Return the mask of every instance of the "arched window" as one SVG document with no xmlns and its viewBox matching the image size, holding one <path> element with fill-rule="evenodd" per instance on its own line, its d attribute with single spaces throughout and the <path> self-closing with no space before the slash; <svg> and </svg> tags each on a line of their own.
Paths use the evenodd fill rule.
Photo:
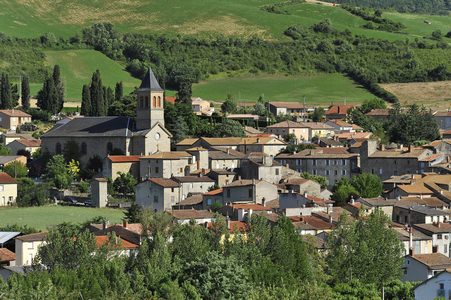
<svg viewBox="0 0 451 300">
<path fill-rule="evenodd" d="M 153 107 L 156 107 L 157 105 L 157 100 L 155 95 L 153 98 Z"/>
<path fill-rule="evenodd" d="M 59 142 L 56 144 L 56 148 L 55 150 L 56 154 L 61 154 L 62 152 L 62 148 L 60 143 Z"/>
<path fill-rule="evenodd" d="M 110 153 L 112 152 L 113 148 L 113 144 L 110 142 L 108 142 L 107 145 L 107 152 Z"/>
<path fill-rule="evenodd" d="M 144 108 L 149 108 L 149 96 L 146 96 L 145 99 L 145 106 L 142 107 Z"/>
<path fill-rule="evenodd" d="M 158 107 L 162 108 L 160 107 L 162 107 L 161 102 L 161 98 L 162 97 L 158 96 Z"/>
<path fill-rule="evenodd" d="M 87 153 L 87 144 L 84 142 L 82 142 L 81 147 L 81 153 L 82 155 L 86 155 Z"/>
</svg>

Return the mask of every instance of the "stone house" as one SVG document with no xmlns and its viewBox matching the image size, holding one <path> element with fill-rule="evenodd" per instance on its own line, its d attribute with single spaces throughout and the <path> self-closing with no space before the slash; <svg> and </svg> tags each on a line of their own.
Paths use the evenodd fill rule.
<svg viewBox="0 0 451 300">
<path fill-rule="evenodd" d="M 283 181 L 283 183 L 278 186 L 283 185 L 285 190 L 296 192 L 294 193 L 304 194 L 306 193 L 310 195 L 319 196 L 321 192 L 321 185 L 317 182 L 312 180 L 306 179 L 299 177 L 290 177 Z"/>
<path fill-rule="evenodd" d="M 214 107 L 210 107 L 210 102 L 206 100 L 204 100 L 200 98 L 193 98 L 192 101 L 192 106 L 193 112 L 197 115 L 206 115 L 211 116 L 214 111 L 215 111 Z"/>
<path fill-rule="evenodd" d="M 393 210 L 394 205 L 398 203 L 398 201 L 394 200 L 387 200 L 381 197 L 371 198 L 364 198 L 360 197 L 354 201 L 361 203 L 362 207 L 370 214 L 376 210 L 378 209 L 382 211 L 385 215 L 391 219 L 392 218 Z"/>
<path fill-rule="evenodd" d="M 328 181 L 328 187 L 332 187 L 335 183 L 339 181 L 344 177 L 351 178 L 351 176 L 358 173 L 358 154 L 349 153 L 346 148 L 320 148 L 316 149 L 307 149 L 297 153 L 291 154 L 283 153 L 276 156 L 275 160 L 283 165 L 287 165 L 292 169 L 300 173 L 305 172 L 315 175 L 325 176 Z"/>
<path fill-rule="evenodd" d="M 260 204 L 244 204 L 238 203 L 240 204 L 235 204 L 227 205 L 221 208 L 220 211 L 222 215 L 227 216 L 232 220 L 243 221 L 245 222 L 251 218 L 254 213 L 261 215 L 268 214 L 272 214 L 272 208 L 264 206 Z"/>
<path fill-rule="evenodd" d="M 118 172 L 125 173 L 129 173 L 137 179 L 141 178 L 140 177 L 140 156 L 138 155 L 124 156 L 126 155 L 110 155 L 104 160 L 103 176 L 110 178 L 114 181 L 118 176 Z"/>
<path fill-rule="evenodd" d="M 180 189 L 180 200 L 183 200 L 189 196 L 193 194 L 203 193 L 207 192 L 209 188 L 214 187 L 215 181 L 207 176 L 182 176 L 180 177 L 172 177 L 173 180 L 179 183 Z"/>
<path fill-rule="evenodd" d="M 207 224 L 213 221 L 215 216 L 212 212 L 205 210 L 195 210 L 189 209 L 187 210 L 177 210 L 167 211 L 168 214 L 173 217 L 175 221 L 179 224 L 188 224 L 193 220 L 194 220 L 196 224 Z"/>
<path fill-rule="evenodd" d="M 26 156 L 18 155 L 12 155 L 10 156 L 0 156 L 0 167 L 9 165 L 10 164 L 17 161 L 25 165 L 27 164 L 27 158 Z"/>
<path fill-rule="evenodd" d="M 17 139 L 8 144 L 6 147 L 10 150 L 11 154 L 16 154 L 20 151 L 26 151 L 32 154 L 39 150 L 41 147 L 41 140 L 37 139 Z"/>
<path fill-rule="evenodd" d="M 355 107 L 352 105 L 333 105 L 325 112 L 326 120 L 339 119 L 346 119 L 351 109 Z"/>
<path fill-rule="evenodd" d="M 436 121 L 439 128 L 439 129 L 446 130 L 450 130 L 451 128 L 451 111 L 449 110 L 447 111 L 437 111 L 433 113 L 433 115 Z"/>
<path fill-rule="evenodd" d="M 374 109 L 369 112 L 365 114 L 365 115 L 374 119 L 382 121 L 387 119 L 388 118 L 390 114 L 390 110 L 388 109 Z"/>
<path fill-rule="evenodd" d="M 26 266 L 31 266 L 35 258 L 38 253 L 39 248 L 46 243 L 47 232 L 41 232 L 39 233 L 35 233 L 16 237 L 15 242 L 16 264 L 17 267 Z"/>
<path fill-rule="evenodd" d="M 443 254 L 437 253 L 432 253 L 428 254 L 419 254 L 409 255 L 405 257 L 404 272 L 403 281 L 423 281 L 427 280 L 451 267 L 451 259 Z"/>
<path fill-rule="evenodd" d="M 450 258 L 450 249 L 449 249 L 451 237 L 451 223 L 442 223 L 438 222 L 433 224 L 414 224 L 413 227 L 418 230 L 432 238 L 432 253 L 440 253 Z"/>
<path fill-rule="evenodd" d="M 14 109 L 11 109 L 7 110 L 0 110 L 0 127 L 9 130 L 15 131 L 17 128 L 26 123 L 30 123 L 32 121 L 31 119 L 31 115 L 28 114 L 20 110 Z"/>
<path fill-rule="evenodd" d="M 445 211 L 424 206 L 415 205 L 411 206 L 401 205 L 395 205 L 393 209 L 393 214 L 392 221 L 403 224 L 432 224 L 436 222 L 447 222 L 450 218 L 450 213 Z"/>
<path fill-rule="evenodd" d="M 0 133 L 0 135 L 2 139 L 3 145 L 5 145 L 5 146 L 12 142 L 16 140 L 23 139 L 34 139 L 32 135 L 30 134 L 26 134 L 20 133 L 20 134 L 13 132 L 8 132 L 6 133 Z"/>
<path fill-rule="evenodd" d="M 334 128 L 330 126 L 325 123 L 319 122 L 306 122 L 303 124 L 309 128 L 309 136 L 308 140 L 312 140 L 314 138 L 330 138 L 334 136 L 335 132 L 334 133 Z"/>
<path fill-rule="evenodd" d="M 236 173 L 234 172 L 222 169 L 212 169 L 207 175 L 211 178 L 212 178 L 219 187 L 222 187 L 234 181 L 236 177 Z"/>
<path fill-rule="evenodd" d="M 237 180 L 223 187 L 223 206 L 227 203 L 252 203 L 263 204 L 263 206 L 266 201 L 270 201 L 278 198 L 277 186 L 270 183 L 262 180 L 248 180 Z"/>
<path fill-rule="evenodd" d="M 223 189 L 221 188 L 204 193 L 203 196 L 203 209 L 209 209 L 213 204 L 217 203 L 221 205 L 224 205 Z"/>
<path fill-rule="evenodd" d="M 333 210 L 333 205 L 334 201 L 322 199 L 313 195 L 296 193 L 292 191 L 286 192 L 279 193 L 279 206 L 278 210 L 282 213 L 287 216 L 308 216 L 315 212 L 325 212 L 327 213 Z"/>
<path fill-rule="evenodd" d="M 12 205 L 16 203 L 17 193 L 17 181 L 9 175 L 7 173 L 1 172 L 0 173 L 0 206 L 5 206 Z"/>
<path fill-rule="evenodd" d="M 244 156 L 244 154 L 238 151 L 227 148 L 223 150 L 215 150 L 209 151 L 209 169 L 213 169 L 217 170 L 219 169 L 230 170 L 232 171 L 240 167 L 241 160 Z"/>
<path fill-rule="evenodd" d="M 140 183 L 136 187 L 136 193 L 135 200 L 136 204 L 144 208 L 150 209 L 154 211 L 162 211 L 171 210 L 173 205 L 176 205 L 180 200 L 180 184 L 173 179 L 163 178 L 152 178 Z"/>
<path fill-rule="evenodd" d="M 81 117 L 75 118 L 62 125 L 56 125 L 41 137 L 42 147 L 52 155 L 63 153 L 65 147 L 76 147 L 80 154 L 80 162 L 85 165 L 91 157 L 97 156 L 103 159 L 112 153 L 122 153 L 122 155 L 149 155 L 158 152 L 170 151 L 170 139 L 172 135 L 164 126 L 163 91 L 156 80 L 153 72 L 149 69 L 140 86 L 136 92 L 138 100 L 136 111 L 136 122 L 133 122 L 132 118 L 119 116 L 97 117 Z"/>
<path fill-rule="evenodd" d="M 246 179 L 257 179 L 266 181 L 274 184 L 278 184 L 281 180 L 289 175 L 295 175 L 293 170 L 286 167 L 275 161 L 271 156 L 264 155 L 258 158 L 254 157 L 250 157 L 242 160 L 240 165 L 239 172 L 241 178 Z"/>
<path fill-rule="evenodd" d="M 310 112 L 314 110 L 314 109 L 310 107 L 306 107 L 303 103 L 299 102 L 268 102 L 267 107 L 267 108 L 272 114 L 276 116 L 283 115 L 289 115 L 297 117 L 305 116 Z"/>
<path fill-rule="evenodd" d="M 176 151 L 172 152 L 159 152 L 151 155 L 145 156 L 140 157 L 140 161 L 139 165 L 141 179 L 158 177 L 161 178 L 170 178 L 174 176 L 185 176 L 187 170 L 186 169 L 190 164 L 195 164 L 195 157 L 187 152 L 183 151 Z"/>
<path fill-rule="evenodd" d="M 272 134 L 276 136 L 280 139 L 284 139 L 288 134 L 293 134 L 296 138 L 296 143 L 301 143 L 310 139 L 309 131 L 310 131 L 309 127 L 302 123 L 295 122 L 288 120 L 287 121 L 283 121 L 266 127 L 266 132 Z"/>
<path fill-rule="evenodd" d="M 429 236 L 414 228 L 407 226 L 401 226 L 396 224 L 391 227 L 397 235 L 402 244 L 403 248 L 403 255 L 408 255 L 409 253 L 422 254 L 428 254 L 432 253 L 432 238 Z"/>
<path fill-rule="evenodd" d="M 328 121 L 327 120 L 326 124 L 334 128 L 334 131 L 337 133 L 350 132 L 348 133 L 356 132 L 360 132 L 364 129 L 357 125 L 348 123 L 342 120 L 338 119 L 333 119 Z"/>
</svg>

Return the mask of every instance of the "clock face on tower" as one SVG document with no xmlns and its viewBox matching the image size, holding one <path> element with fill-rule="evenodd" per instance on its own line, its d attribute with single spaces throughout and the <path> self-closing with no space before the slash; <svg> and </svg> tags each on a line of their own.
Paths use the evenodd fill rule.
<svg viewBox="0 0 451 300">
<path fill-rule="evenodd" d="M 155 139 L 158 140 L 160 139 L 160 133 L 155 133 Z"/>
</svg>

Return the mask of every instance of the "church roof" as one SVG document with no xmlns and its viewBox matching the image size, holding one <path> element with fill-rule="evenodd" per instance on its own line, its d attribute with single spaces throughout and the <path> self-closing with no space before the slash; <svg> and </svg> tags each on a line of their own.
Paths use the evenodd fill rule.
<svg viewBox="0 0 451 300">
<path fill-rule="evenodd" d="M 162 91 L 164 90 L 160 87 L 160 86 L 151 68 L 149 67 L 147 72 L 141 83 L 141 84 L 139 88 L 141 90 Z"/>
<path fill-rule="evenodd" d="M 107 117 L 84 117 L 76 118 L 63 125 L 53 128 L 44 134 L 41 138 L 52 137 L 132 137 L 132 123 L 130 117 L 116 116 L 109 116 Z"/>
</svg>

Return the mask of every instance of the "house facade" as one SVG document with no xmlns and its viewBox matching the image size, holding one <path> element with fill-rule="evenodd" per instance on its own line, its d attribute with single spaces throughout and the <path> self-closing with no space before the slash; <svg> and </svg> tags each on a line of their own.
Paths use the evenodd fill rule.
<svg viewBox="0 0 451 300">
<path fill-rule="evenodd" d="M 7 173 L 1 172 L 0 175 L 0 206 L 7 206 L 12 205 L 16 203 L 17 193 L 17 181 L 9 175 Z"/>
<path fill-rule="evenodd" d="M 31 266 L 34 260 L 38 253 L 39 249 L 42 245 L 46 243 L 45 241 L 48 233 L 44 233 L 40 232 L 42 233 L 37 233 L 25 235 L 20 236 L 15 239 L 16 266 Z"/>
<path fill-rule="evenodd" d="M 136 187 L 135 200 L 137 205 L 158 212 L 169 210 L 171 210 L 173 205 L 177 204 L 180 200 L 180 184 L 172 179 L 162 178 L 152 178 L 140 183 Z"/>
<path fill-rule="evenodd" d="M 9 130 L 15 131 L 17 128 L 26 123 L 30 123 L 31 121 L 31 115 L 28 114 L 20 110 L 12 109 L 8 109 L 10 110 L 0 110 L 0 127 Z"/>
</svg>

